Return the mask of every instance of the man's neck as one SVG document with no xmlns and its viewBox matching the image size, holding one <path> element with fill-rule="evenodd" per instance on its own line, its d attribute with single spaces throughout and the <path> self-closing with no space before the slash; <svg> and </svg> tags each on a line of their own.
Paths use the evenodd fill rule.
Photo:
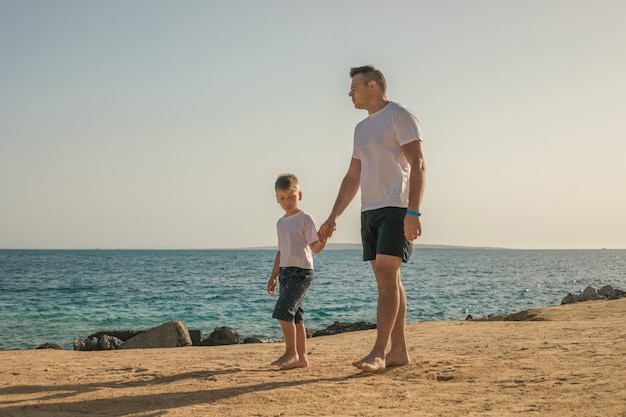
<svg viewBox="0 0 626 417">
<path fill-rule="evenodd" d="M 372 104 L 367 110 L 370 115 L 376 113 L 385 107 L 389 102 L 390 101 L 383 97 Z"/>
</svg>

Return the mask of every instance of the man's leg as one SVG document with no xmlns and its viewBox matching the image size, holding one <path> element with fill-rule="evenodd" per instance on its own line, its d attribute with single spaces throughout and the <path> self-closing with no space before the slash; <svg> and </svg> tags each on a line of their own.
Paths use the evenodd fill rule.
<svg viewBox="0 0 626 417">
<path fill-rule="evenodd" d="M 385 353 L 387 345 L 393 333 L 394 337 L 404 339 L 404 329 L 400 330 L 396 319 L 401 318 L 403 327 L 406 314 L 406 301 L 404 291 L 400 282 L 400 267 L 403 259 L 394 256 L 378 254 L 375 261 L 371 261 L 378 287 L 377 322 L 377 337 L 373 348 L 370 354 L 361 360 L 352 364 L 357 367 L 369 372 L 384 370 L 386 366 Z M 397 344 L 400 340 L 394 340 Z"/>
<path fill-rule="evenodd" d="M 391 349 L 386 356 L 386 366 L 402 366 L 410 363 L 410 359 L 406 343 L 405 331 L 406 323 L 406 314 L 407 308 L 406 295 L 401 280 L 399 281 L 400 303 L 395 323 L 391 335 Z"/>
</svg>

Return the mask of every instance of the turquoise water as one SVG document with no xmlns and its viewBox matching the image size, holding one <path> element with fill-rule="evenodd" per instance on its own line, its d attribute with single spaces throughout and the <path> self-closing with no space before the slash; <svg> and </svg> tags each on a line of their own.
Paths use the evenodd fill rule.
<svg viewBox="0 0 626 417">
<path fill-rule="evenodd" d="M 74 336 L 82 338 L 98 331 L 113 329 L 146 329 L 170 320 L 181 320 L 188 328 L 201 329 L 205 338 L 217 326 L 231 326 L 243 336 L 278 337 L 281 329 L 270 316 L 276 299 L 265 292 L 266 284 L 276 252 L 268 250 L 111 251 L 95 250 L 0 250 L 0 350 L 33 348 L 49 341 L 71 350 Z M 597 288 L 607 284 L 626 290 L 626 250 L 561 250 L 461 250 L 420 250 L 415 252 L 409 264 L 403 267 L 403 278 L 409 305 L 407 321 L 462 320 L 469 314 L 481 316 L 511 313 L 529 308 L 557 305 L 568 292 L 577 293 L 589 284 Z M 316 269 L 315 281 L 305 300 L 305 324 L 312 328 L 324 328 L 336 321 L 375 321 L 376 299 L 375 283 L 368 263 L 361 262 L 359 250 L 328 250 L 315 257 Z"/>
</svg>

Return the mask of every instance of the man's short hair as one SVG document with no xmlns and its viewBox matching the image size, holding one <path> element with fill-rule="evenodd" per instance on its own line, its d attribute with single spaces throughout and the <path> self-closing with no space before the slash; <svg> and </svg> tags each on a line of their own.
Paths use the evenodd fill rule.
<svg viewBox="0 0 626 417">
<path fill-rule="evenodd" d="M 275 183 L 275 191 L 282 190 L 286 190 L 297 189 L 299 185 L 298 178 L 293 174 L 286 173 L 284 174 L 280 174 L 277 179 Z"/>
<path fill-rule="evenodd" d="M 370 81 L 374 81 L 378 84 L 384 94 L 386 91 L 386 81 L 384 76 L 381 71 L 372 65 L 365 65 L 367 66 L 356 67 L 350 68 L 350 77 L 352 78 L 358 74 L 362 74 L 366 84 L 370 82 Z"/>
</svg>

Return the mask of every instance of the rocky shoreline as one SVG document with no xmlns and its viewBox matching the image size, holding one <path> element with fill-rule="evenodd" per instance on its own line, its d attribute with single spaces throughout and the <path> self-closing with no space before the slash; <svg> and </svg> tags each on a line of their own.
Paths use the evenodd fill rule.
<svg viewBox="0 0 626 417">
<path fill-rule="evenodd" d="M 571 304 L 585 301 L 604 300 L 615 300 L 626 296 L 626 292 L 622 290 L 616 289 L 609 285 L 607 285 L 597 290 L 591 286 L 587 286 L 580 294 L 576 294 L 568 293 L 561 301 L 561 305 Z M 465 320 L 468 321 L 529 321 L 534 320 L 534 316 L 527 311 L 521 311 L 521 312 L 505 315 L 501 315 L 476 318 L 471 315 L 468 315 Z"/>
<path fill-rule="evenodd" d="M 236 330 L 230 327 L 216 327 L 206 339 L 201 340 L 201 330 L 187 329 L 181 321 L 170 321 L 148 330 L 117 330 L 101 331 L 83 338 L 74 337 L 73 346 L 74 350 L 81 351 L 113 350 L 122 349 L 167 348 L 189 346 L 218 346 L 240 344 L 281 342 L 280 338 L 264 339 L 253 337 L 243 338 Z M 597 290 L 589 286 L 579 294 L 568 294 L 561 300 L 561 305 L 601 299 L 611 300 L 626 297 L 626 292 L 607 285 Z M 376 323 L 362 322 L 353 323 L 336 321 L 330 326 L 323 330 L 307 329 L 308 337 L 317 337 L 364 330 L 375 329 Z M 491 316 L 478 318 L 468 315 L 465 321 L 523 321 L 534 320 L 533 315 L 525 311 L 506 315 Z M 36 349 L 63 349 L 56 344 L 46 343 Z"/>
<path fill-rule="evenodd" d="M 81 351 L 154 348 L 165 348 L 189 346 L 218 346 L 238 344 L 265 343 L 271 343 L 283 341 L 279 338 L 271 338 L 263 339 L 256 337 L 248 337 L 244 338 L 233 328 L 224 326 L 215 328 L 206 339 L 201 340 L 201 330 L 187 329 L 184 323 L 174 320 L 148 330 L 117 330 L 101 331 L 83 338 L 74 337 L 73 346 L 74 350 Z M 307 337 L 316 337 L 377 328 L 376 324 L 367 322 L 343 322 L 337 321 L 323 330 L 307 329 Z M 46 343 L 35 349 L 62 349 L 58 344 Z"/>
</svg>

